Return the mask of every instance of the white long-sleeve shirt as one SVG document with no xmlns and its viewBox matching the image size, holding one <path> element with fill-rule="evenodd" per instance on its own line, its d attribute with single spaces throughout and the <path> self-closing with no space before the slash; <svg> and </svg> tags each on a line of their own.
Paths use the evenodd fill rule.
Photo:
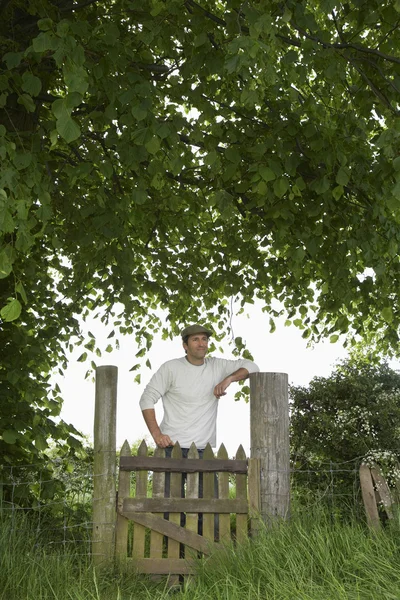
<svg viewBox="0 0 400 600">
<path fill-rule="evenodd" d="M 205 359 L 203 365 L 193 365 L 183 357 L 168 361 L 162 365 L 152 377 L 145 389 L 140 399 L 140 406 L 142 410 L 153 409 L 158 400 L 162 398 L 164 414 L 160 427 L 163 434 L 167 434 L 173 442 L 179 442 L 181 447 L 188 448 L 194 442 L 197 448 L 202 449 L 209 443 L 212 447 L 216 447 L 216 423 L 218 407 L 218 401 L 213 392 L 215 386 L 225 378 L 241 368 L 245 368 L 249 373 L 258 372 L 259 368 L 254 362 L 245 359 L 229 360 L 210 357 Z"/>
</svg>

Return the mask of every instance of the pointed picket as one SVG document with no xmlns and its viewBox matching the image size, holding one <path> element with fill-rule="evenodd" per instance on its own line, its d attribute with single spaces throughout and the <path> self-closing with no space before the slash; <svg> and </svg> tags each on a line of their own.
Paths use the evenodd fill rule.
<svg viewBox="0 0 400 600">
<path fill-rule="evenodd" d="M 228 543 L 231 538 L 230 525 L 230 514 L 219 514 L 219 526 L 218 530 L 219 536 L 219 541 L 224 543 Z M 229 499 L 229 472 L 218 472 L 218 499 Z M 217 456 L 218 459 L 228 459 L 228 453 L 224 445 L 225 444 L 221 444 Z"/>
<path fill-rule="evenodd" d="M 145 549 L 145 536 L 146 528 L 143 526 L 136 523 L 134 524 L 133 539 L 133 545 L 132 558 L 140 558 L 144 557 Z M 136 483 L 135 498 L 143 498 L 147 497 L 147 487 L 148 471 L 141 470 L 136 472 Z M 148 455 L 148 449 L 145 440 L 142 440 L 137 452 L 137 456 L 143 457 Z"/>
<path fill-rule="evenodd" d="M 247 520 L 247 514 L 236 514 L 236 540 L 241 543 L 245 541 L 248 535 Z M 247 501 L 247 474 L 236 474 L 236 499 L 242 499 Z M 246 460 L 246 454 L 244 450 L 242 445 L 240 445 L 236 453 L 236 460 Z"/>
<path fill-rule="evenodd" d="M 150 537 L 150 558 L 162 558 L 163 542 L 163 535 L 156 531 L 152 530 Z M 153 472 L 152 497 L 155 498 L 164 498 L 165 490 L 165 472 Z M 157 447 L 154 452 L 154 458 L 162 458 L 166 455 L 164 449 Z M 162 518 L 164 513 L 154 513 L 154 516 Z"/>
<path fill-rule="evenodd" d="M 214 513 L 203 513 L 203 537 L 204 537 L 214 543 Z M 215 476 L 213 472 L 205 472 L 203 475 L 203 499 L 210 499 L 214 498 L 214 478 Z M 213 460 L 215 457 L 212 449 L 209 443 L 204 449 L 203 458 L 205 460 Z"/>
<path fill-rule="evenodd" d="M 176 472 L 172 472 L 170 478 L 170 498 L 181 498 L 182 484 L 182 473 Z M 180 556 L 180 543 L 176 540 L 168 538 L 168 559 L 178 559 Z M 172 451 L 171 458 L 176 459 L 182 459 L 182 452 L 178 441 L 174 446 Z M 169 513 L 169 521 L 177 525 L 180 525 L 181 516 L 180 513 Z M 169 586 L 177 585 L 179 582 L 179 577 L 175 575 L 169 577 Z"/>
<path fill-rule="evenodd" d="M 128 530 L 129 520 L 121 515 L 119 512 L 122 509 L 123 499 L 130 496 L 130 482 L 131 472 L 119 470 L 118 485 L 118 507 L 116 527 L 116 538 L 115 553 L 117 559 L 126 559 L 127 554 L 128 534 Z M 126 439 L 120 450 L 120 457 L 127 456 L 131 456 L 131 447 Z"/>
<path fill-rule="evenodd" d="M 199 472 L 193 473 L 187 473 L 186 494 L 187 498 L 199 498 Z M 197 533 L 198 529 L 198 513 L 186 513 L 186 528 L 191 531 Z M 194 443 L 192 443 L 189 450 L 188 455 L 188 459 L 195 459 L 199 460 L 199 457 L 197 449 Z"/>
</svg>

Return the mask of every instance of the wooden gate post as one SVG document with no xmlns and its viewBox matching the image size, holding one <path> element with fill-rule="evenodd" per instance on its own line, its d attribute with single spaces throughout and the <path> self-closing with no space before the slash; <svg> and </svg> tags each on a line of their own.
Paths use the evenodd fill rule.
<svg viewBox="0 0 400 600">
<path fill-rule="evenodd" d="M 277 519 L 285 519 L 289 518 L 290 502 L 290 467 L 289 434 L 288 374 L 284 373 L 259 373 L 250 374 L 250 435 L 251 457 L 260 459 L 261 480 L 260 484 L 261 516 L 264 522 L 268 524 Z"/>
<path fill-rule="evenodd" d="M 94 470 L 92 554 L 95 565 L 103 564 L 112 561 L 114 557 L 115 531 L 116 521 L 116 419 L 117 397 L 117 386 L 118 370 L 116 366 L 101 366 L 96 369 L 96 382 L 94 426 Z"/>
</svg>

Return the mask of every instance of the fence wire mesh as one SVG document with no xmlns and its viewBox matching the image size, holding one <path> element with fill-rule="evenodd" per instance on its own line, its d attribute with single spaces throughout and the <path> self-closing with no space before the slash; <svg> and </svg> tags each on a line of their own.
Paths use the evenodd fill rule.
<svg viewBox="0 0 400 600">
<path fill-rule="evenodd" d="M 37 544 L 67 549 L 72 547 L 77 551 L 85 555 L 91 555 L 91 541 L 93 526 L 92 512 L 93 504 L 102 499 L 93 497 L 93 486 L 94 476 L 91 468 L 79 468 L 79 472 L 68 473 L 62 466 L 52 465 L 51 469 L 38 471 L 36 465 L 2 466 L 0 473 L 0 519 L 7 522 L 9 531 L 20 532 L 26 527 Z M 359 476 L 360 459 L 343 463 L 320 463 L 295 460 L 290 471 L 291 483 L 291 507 L 292 513 L 312 514 L 323 507 L 332 518 L 364 518 Z"/>
</svg>

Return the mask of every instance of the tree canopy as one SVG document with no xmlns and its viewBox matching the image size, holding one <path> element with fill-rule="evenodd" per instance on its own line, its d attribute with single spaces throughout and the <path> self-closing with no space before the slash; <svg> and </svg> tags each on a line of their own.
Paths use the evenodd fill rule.
<svg viewBox="0 0 400 600">
<path fill-rule="evenodd" d="M 354 0 L 343 3 L 333 0 L 249 2 L 236 1 L 152 0 L 1 0 L 0 5 L 1 72 L 0 77 L 0 276 L 1 356 L 0 387 L 1 448 L 20 454 L 45 448 L 47 433 L 74 441 L 68 427 L 52 425 L 61 403 L 58 390 L 48 391 L 48 377 L 53 368 L 66 366 L 65 348 L 73 339 L 86 346 L 82 358 L 97 347 L 94 339 L 82 340 L 78 318 L 97 312 L 112 330 L 133 335 L 146 352 L 156 328 L 171 336 L 183 322 L 197 318 L 214 325 L 219 335 L 229 319 L 229 299 L 238 297 L 243 305 L 259 297 L 272 318 L 285 311 L 288 321 L 304 329 L 303 336 L 313 340 L 351 331 L 386 352 L 397 350 L 400 315 L 398 296 L 400 273 L 398 251 L 400 240 L 399 0 Z M 158 306 L 168 311 L 169 323 L 162 323 L 154 311 Z"/>
</svg>

